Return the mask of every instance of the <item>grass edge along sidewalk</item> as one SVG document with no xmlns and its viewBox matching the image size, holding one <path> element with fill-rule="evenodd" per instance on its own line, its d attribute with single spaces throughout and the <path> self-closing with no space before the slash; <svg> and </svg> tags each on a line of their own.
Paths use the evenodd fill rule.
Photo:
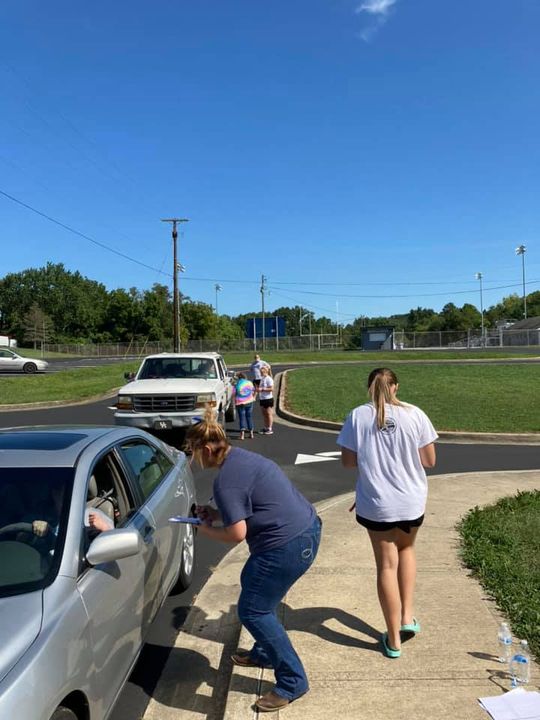
<svg viewBox="0 0 540 720">
<path fill-rule="evenodd" d="M 438 431 L 478 433 L 532 433 L 532 438 L 540 437 L 540 365 L 462 365 L 442 366 L 416 365 L 400 365 L 398 372 L 401 399 L 419 406 L 427 413 Z M 302 417 L 323 427 L 338 429 L 351 408 L 368 401 L 366 382 L 371 367 L 336 366 L 304 368 L 286 372 L 280 398 L 280 409 L 293 415 L 292 420 Z"/>
<path fill-rule="evenodd" d="M 540 494 L 540 490 L 518 492 L 515 496 L 501 498 L 493 504 L 471 509 L 456 526 L 461 538 L 460 554 L 462 561 L 472 572 L 510 621 L 514 635 L 527 639 L 533 654 L 540 660 L 540 554 Z"/>
</svg>

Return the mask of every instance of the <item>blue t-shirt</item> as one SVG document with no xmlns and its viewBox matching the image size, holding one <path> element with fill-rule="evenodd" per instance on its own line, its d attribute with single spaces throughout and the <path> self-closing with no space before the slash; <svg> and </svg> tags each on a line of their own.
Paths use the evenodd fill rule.
<svg viewBox="0 0 540 720">
<path fill-rule="evenodd" d="M 312 525 L 316 516 L 315 509 L 295 487 L 276 463 L 260 455 L 233 446 L 214 481 L 214 497 L 225 527 L 245 519 L 247 526 L 247 540 L 251 554 L 257 554 L 283 545 L 300 534 Z"/>
</svg>

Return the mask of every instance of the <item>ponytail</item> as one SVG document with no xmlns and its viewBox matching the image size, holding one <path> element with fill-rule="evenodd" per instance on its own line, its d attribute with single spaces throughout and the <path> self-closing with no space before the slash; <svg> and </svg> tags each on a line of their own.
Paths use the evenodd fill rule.
<svg viewBox="0 0 540 720">
<path fill-rule="evenodd" d="M 188 451 L 191 451 L 194 457 L 201 466 L 204 466 L 202 460 L 202 452 L 204 447 L 210 443 L 213 447 L 215 452 L 212 462 L 212 466 L 217 466 L 221 465 L 230 447 L 224 428 L 217 420 L 217 413 L 214 408 L 207 406 L 205 410 L 203 418 L 198 422 L 190 427 L 186 434 L 185 446 Z"/>
<path fill-rule="evenodd" d="M 386 426 L 385 405 L 388 404 L 397 405 L 401 405 L 391 388 L 398 384 L 398 379 L 394 372 L 387 368 L 377 368 L 370 373 L 368 380 L 368 390 L 371 396 L 374 407 L 376 411 L 378 429 L 382 429 Z"/>
</svg>

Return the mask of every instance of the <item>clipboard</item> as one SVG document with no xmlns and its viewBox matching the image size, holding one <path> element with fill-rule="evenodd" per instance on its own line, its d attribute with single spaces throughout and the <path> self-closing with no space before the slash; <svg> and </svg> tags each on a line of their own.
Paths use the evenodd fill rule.
<svg viewBox="0 0 540 720">
<path fill-rule="evenodd" d="M 197 525 L 201 525 L 202 523 L 201 519 L 194 517 L 178 516 L 174 516 L 169 518 L 169 522 L 176 523 L 183 523 Z"/>
</svg>

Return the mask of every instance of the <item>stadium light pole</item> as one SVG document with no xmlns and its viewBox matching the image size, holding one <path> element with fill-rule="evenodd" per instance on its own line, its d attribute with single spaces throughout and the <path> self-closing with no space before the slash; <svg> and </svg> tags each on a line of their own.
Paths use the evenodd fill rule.
<svg viewBox="0 0 540 720">
<path fill-rule="evenodd" d="M 178 235 L 177 228 L 177 224 L 190 221 L 186 218 L 167 218 L 160 221 L 172 224 L 173 252 L 173 350 L 176 354 L 180 349 L 180 305 L 178 283 L 178 278 L 179 264 L 177 258 L 177 241 Z"/>
<path fill-rule="evenodd" d="M 215 289 L 215 312 L 217 318 L 218 316 L 218 293 L 222 290 L 222 286 L 218 283 L 216 283 L 214 287 Z"/>
<path fill-rule="evenodd" d="M 479 271 L 475 276 L 479 282 L 480 294 L 480 300 L 481 322 L 481 344 L 484 345 L 484 318 L 483 295 L 483 274 Z"/>
<path fill-rule="evenodd" d="M 527 300 L 526 293 L 525 270 L 525 260 L 526 246 L 522 244 L 515 248 L 516 255 L 521 255 L 522 261 L 522 275 L 523 295 L 524 319 L 527 319 Z"/>
<path fill-rule="evenodd" d="M 308 311 L 300 316 L 299 323 L 299 333 L 301 337 L 302 335 L 302 329 L 301 324 L 304 319 L 309 316 L 310 316 L 310 313 Z"/>
</svg>

